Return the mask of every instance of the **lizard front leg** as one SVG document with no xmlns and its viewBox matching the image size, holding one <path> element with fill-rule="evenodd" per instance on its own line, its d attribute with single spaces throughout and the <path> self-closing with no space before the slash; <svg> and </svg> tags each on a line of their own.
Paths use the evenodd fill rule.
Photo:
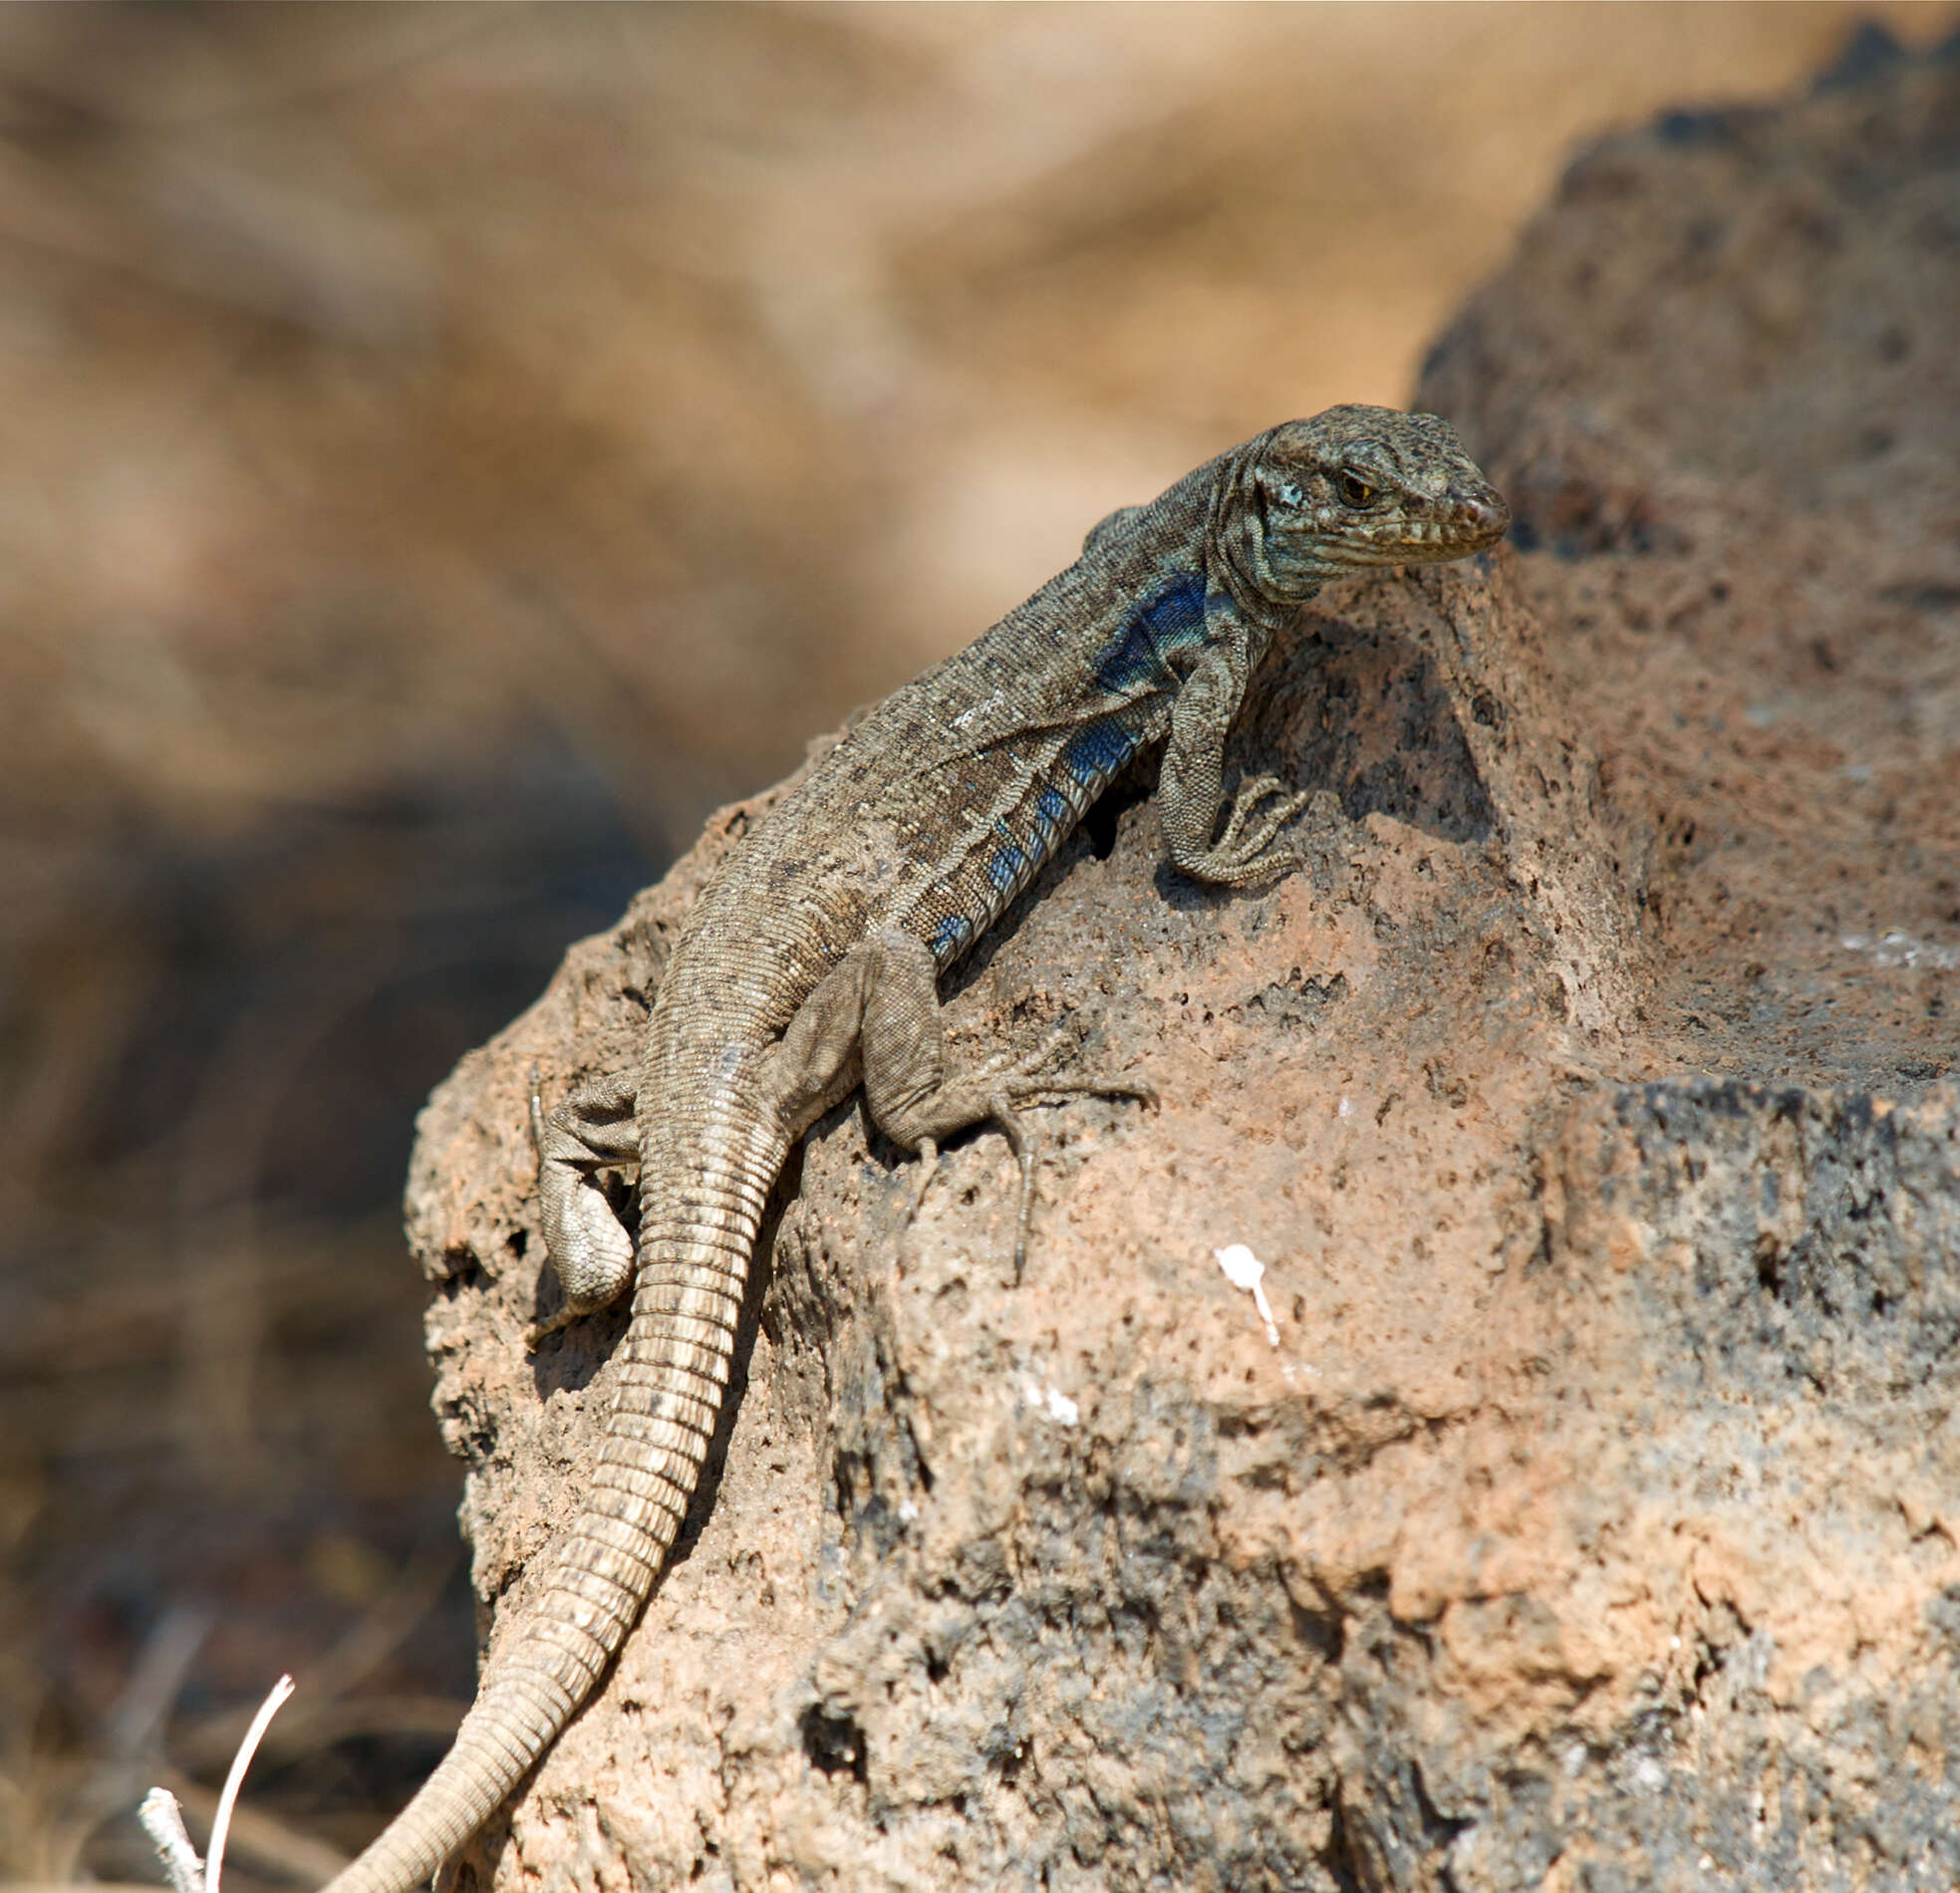
<svg viewBox="0 0 1960 1893">
<path fill-rule="evenodd" d="M 1253 661 L 1245 628 L 1235 625 L 1220 639 L 1206 647 L 1182 682 L 1173 703 L 1170 733 L 1161 769 L 1157 799 L 1161 826 L 1173 865 L 1195 879 L 1238 887 L 1265 881 L 1297 865 L 1295 853 L 1270 844 L 1279 827 L 1304 807 L 1309 797 L 1267 774 L 1243 782 L 1219 838 L 1213 838 L 1226 802 L 1223 773 L 1225 742 L 1242 703 Z"/>
<path fill-rule="evenodd" d="M 634 1087 L 620 1076 L 589 1079 L 576 1086 L 561 1108 L 545 1117 L 533 1067 L 530 1102 L 531 1129 L 537 1154 L 541 1224 L 547 1252 L 563 1290 L 565 1304 L 558 1314 L 532 1329 L 532 1343 L 617 1299 L 633 1276 L 634 1247 L 593 1175 L 600 1165 L 638 1162 Z"/>
<path fill-rule="evenodd" d="M 852 948 L 814 989 L 768 1057 L 764 1075 L 786 1130 L 798 1134 L 860 1081 L 872 1120 L 902 1149 L 922 1155 L 929 1167 L 912 1207 L 916 1214 L 941 1140 L 976 1124 L 992 1121 L 1005 1132 L 1020 1164 L 1021 1190 L 1016 1225 L 1015 1270 L 1020 1271 L 1031 1205 L 1033 1147 L 1015 1106 L 1082 1095 L 1154 1098 L 1147 1087 L 1134 1083 L 1060 1079 L 1037 1071 L 1049 1048 L 1018 1065 L 955 1069 L 950 1058 L 937 987 L 938 967 L 929 947 L 903 932 L 885 930 Z"/>
</svg>

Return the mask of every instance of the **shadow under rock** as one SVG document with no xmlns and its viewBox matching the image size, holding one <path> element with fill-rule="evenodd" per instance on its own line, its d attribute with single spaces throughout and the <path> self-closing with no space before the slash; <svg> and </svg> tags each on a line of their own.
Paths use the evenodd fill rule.
<svg viewBox="0 0 1960 1893">
<path fill-rule="evenodd" d="M 1252 756 L 1268 757 L 1294 789 L 1333 791 L 1350 822 L 1377 812 L 1454 844 L 1481 844 L 1493 831 L 1495 815 L 1444 681 L 1428 655 L 1406 638 L 1310 611 L 1273 654 L 1254 685 L 1228 759 L 1250 769 Z"/>
</svg>

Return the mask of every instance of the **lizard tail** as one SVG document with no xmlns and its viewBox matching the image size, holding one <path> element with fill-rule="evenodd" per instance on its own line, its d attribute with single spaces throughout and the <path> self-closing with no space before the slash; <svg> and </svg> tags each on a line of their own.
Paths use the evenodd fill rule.
<svg viewBox="0 0 1960 1893">
<path fill-rule="evenodd" d="M 670 1212 L 660 1229 L 644 1215 L 632 1319 L 620 1351 L 619 1387 L 590 1490 L 545 1590 L 490 1659 L 483 1684 L 447 1755 L 405 1809 L 364 1853 L 328 1883 L 323 1893 L 406 1893 L 425 1880 L 494 1812 L 584 1703 L 646 1602 L 689 1508 L 721 1410 L 752 1246 L 782 1153 L 773 1135 L 753 1140 L 709 1182 L 696 1173 L 681 1217 Z M 643 1178 L 643 1195 L 651 1197 L 658 1185 Z"/>
</svg>

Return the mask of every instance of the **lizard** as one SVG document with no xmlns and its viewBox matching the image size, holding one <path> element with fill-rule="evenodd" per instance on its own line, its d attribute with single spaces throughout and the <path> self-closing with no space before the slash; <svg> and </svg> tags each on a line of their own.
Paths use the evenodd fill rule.
<svg viewBox="0 0 1960 1893">
<path fill-rule="evenodd" d="M 639 1068 L 578 1086 L 548 1119 L 532 1086 L 541 1229 L 565 1299 L 555 1326 L 608 1305 L 631 1287 L 631 1314 L 596 1473 L 536 1599 L 497 1643 L 451 1749 L 394 1823 L 328 1886 L 328 1893 L 407 1893 L 440 1866 L 503 1802 L 593 1691 L 649 1598 L 694 1497 L 729 1374 L 749 1265 L 767 1200 L 795 1140 L 859 1086 L 873 1123 L 930 1176 L 941 1139 L 989 1121 L 1005 1131 L 1022 1165 L 1016 1255 L 1025 1239 L 1032 1170 L 1017 1105 L 1144 1088 L 1054 1078 L 1032 1061 L 959 1068 L 944 1040 L 937 981 L 1003 913 L 1132 757 L 1161 743 L 1157 814 L 1170 863 L 1195 880 L 1232 889 L 1263 884 L 1296 864 L 1280 833 L 1308 799 L 1268 774 L 1225 788 L 1225 745 L 1253 674 L 1278 633 L 1323 583 L 1361 569 L 1456 559 L 1491 546 L 1509 526 L 1509 510 L 1442 417 L 1350 404 L 1273 427 L 1197 468 L 1148 504 L 1120 509 L 1089 532 L 1080 557 L 985 633 L 869 710 L 717 865 L 677 938 L 652 1007 Z M 640 1223 L 631 1240 L 598 1184 L 602 1167 L 638 1161 Z"/>
</svg>

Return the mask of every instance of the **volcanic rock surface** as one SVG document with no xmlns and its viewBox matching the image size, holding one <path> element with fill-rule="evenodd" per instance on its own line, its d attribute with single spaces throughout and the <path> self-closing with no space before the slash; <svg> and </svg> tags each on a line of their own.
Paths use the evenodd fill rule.
<svg viewBox="0 0 1960 1893">
<path fill-rule="evenodd" d="M 1253 893 L 1200 890 L 1165 867 L 1145 772 L 1119 787 L 950 985 L 951 1017 L 975 1056 L 1067 1029 L 1082 1067 L 1148 1075 L 1163 1109 L 1076 1102 L 1046 1112 L 1026 1276 L 1012 1280 L 1013 1165 L 990 1130 L 958 1142 L 909 1226 L 913 1171 L 848 1104 L 818 1126 L 782 1184 L 759 1255 L 728 1422 L 681 1550 L 606 1685 L 452 1876 L 453 1885 L 872 1889 L 1909 1889 L 1960 1884 L 1960 1102 L 1951 1083 L 1960 979 L 1960 65 L 1883 61 L 1785 110 L 1675 116 L 1594 148 L 1437 348 L 1414 404 L 1449 414 L 1518 510 L 1516 542 L 1480 564 L 1330 587 L 1260 677 L 1233 759 L 1313 788 L 1301 872 Z M 537 1232 L 525 1091 L 630 1063 L 668 950 L 706 875 L 779 792 L 731 808 L 613 932 L 579 945 L 539 1004 L 458 1068 L 424 1113 L 409 1201 L 448 1441 L 472 1465 L 465 1513 L 491 1642 L 531 1595 L 595 1455 L 621 1312 L 527 1351 L 525 1326 L 554 1301 Z M 1215 1259 L 1231 1243 L 1258 1254 L 1271 1323 Z"/>
</svg>

